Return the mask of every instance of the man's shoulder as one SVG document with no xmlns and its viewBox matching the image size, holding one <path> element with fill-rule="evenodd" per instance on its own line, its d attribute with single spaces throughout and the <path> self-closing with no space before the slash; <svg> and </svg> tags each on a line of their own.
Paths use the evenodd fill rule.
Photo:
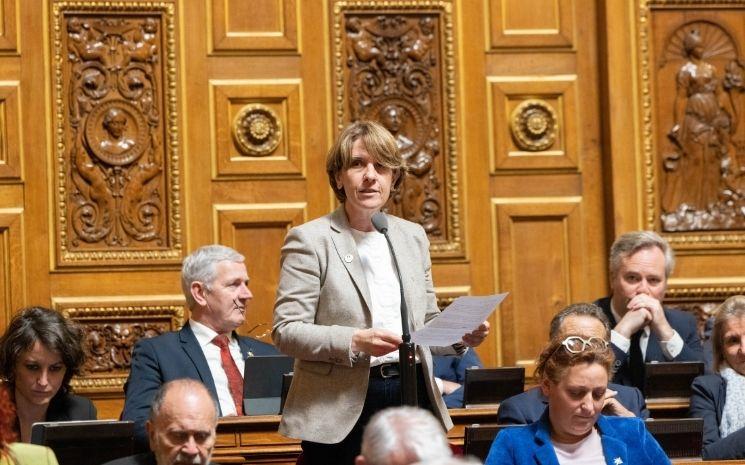
<svg viewBox="0 0 745 465">
<path fill-rule="evenodd" d="M 664 308 L 665 315 L 671 325 L 675 323 L 686 324 L 696 324 L 696 317 L 691 313 L 684 310 L 679 309 L 666 306 Z"/>
<path fill-rule="evenodd" d="M 510 397 L 504 400 L 501 404 L 516 406 L 527 402 L 532 405 L 536 402 L 539 402 L 543 400 L 543 397 L 541 392 L 540 387 L 533 387 L 523 392 Z"/>
<path fill-rule="evenodd" d="M 237 337 L 240 343 L 248 347 L 254 355 L 281 355 L 281 354 L 274 345 L 264 342 L 252 337 L 248 336 L 244 336 L 238 335 Z"/>
</svg>

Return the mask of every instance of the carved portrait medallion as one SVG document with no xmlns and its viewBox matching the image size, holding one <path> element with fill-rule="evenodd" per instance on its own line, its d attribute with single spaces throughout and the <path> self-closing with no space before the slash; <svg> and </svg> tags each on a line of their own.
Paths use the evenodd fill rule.
<svg viewBox="0 0 745 465">
<path fill-rule="evenodd" d="M 147 145 L 149 138 L 148 126 L 140 111 L 128 102 L 123 100 L 109 100 L 95 107 L 90 113 L 86 122 L 85 135 L 89 148 L 96 157 L 105 163 L 115 166 L 125 166 L 137 160 L 143 153 Z"/>
</svg>

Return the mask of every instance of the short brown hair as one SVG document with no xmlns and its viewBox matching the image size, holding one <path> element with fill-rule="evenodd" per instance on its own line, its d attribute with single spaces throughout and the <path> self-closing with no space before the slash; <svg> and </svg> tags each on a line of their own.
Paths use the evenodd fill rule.
<svg viewBox="0 0 745 465">
<path fill-rule="evenodd" d="M 745 296 L 741 295 L 737 295 L 727 298 L 715 311 L 715 318 L 712 332 L 713 360 L 715 372 L 719 372 L 725 362 L 724 357 L 724 340 L 726 323 L 733 319 L 745 317 Z"/>
<path fill-rule="evenodd" d="M 555 383 L 559 382 L 568 368 L 577 365 L 585 363 L 589 364 L 596 363 L 602 366 L 606 371 L 610 378 L 612 365 L 614 360 L 614 355 L 608 344 L 604 348 L 589 346 L 577 353 L 571 353 L 562 346 L 563 341 L 567 338 L 576 335 L 562 335 L 559 337 L 553 338 L 543 350 L 536 361 L 535 378 L 543 380 L 547 379 Z"/>
<path fill-rule="evenodd" d="M 344 189 L 337 186 L 336 178 L 337 174 L 351 166 L 353 144 L 360 138 L 365 148 L 375 161 L 393 170 L 393 180 L 392 191 L 396 191 L 400 186 L 403 180 L 403 175 L 406 169 L 406 164 L 399 151 L 395 140 L 388 130 L 378 123 L 373 121 L 357 121 L 344 128 L 335 142 L 328 152 L 326 160 L 326 168 L 330 185 L 339 201 L 344 204 L 346 197 Z"/>
</svg>

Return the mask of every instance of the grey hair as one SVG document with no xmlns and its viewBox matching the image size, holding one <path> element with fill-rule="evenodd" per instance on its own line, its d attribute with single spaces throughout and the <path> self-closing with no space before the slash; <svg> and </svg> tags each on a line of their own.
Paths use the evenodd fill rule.
<svg viewBox="0 0 745 465">
<path fill-rule="evenodd" d="M 601 308 L 594 304 L 590 303 L 576 303 L 566 307 L 554 315 L 550 323 L 550 339 L 553 339 L 559 335 L 560 328 L 566 318 L 572 316 L 586 316 L 596 318 L 602 323 L 605 329 L 605 339 L 610 341 L 610 323 L 607 317 Z"/>
<path fill-rule="evenodd" d="M 731 319 L 739 319 L 745 317 L 745 296 L 741 295 L 737 295 L 727 298 L 714 312 L 714 323 L 712 333 L 712 343 L 714 368 L 717 373 L 727 365 L 724 353 L 724 341 L 726 325 Z"/>
<path fill-rule="evenodd" d="M 244 263 L 245 257 L 233 249 L 222 245 L 214 244 L 201 247 L 185 258 L 183 262 L 181 274 L 181 285 L 187 304 L 190 309 L 194 307 L 196 303 L 191 293 L 191 284 L 196 281 L 204 284 L 209 290 L 216 277 L 216 263 L 223 261 L 230 261 L 238 263 Z"/>
<path fill-rule="evenodd" d="M 169 391 L 176 388 L 181 388 L 189 391 L 193 393 L 197 391 L 202 391 L 205 395 L 211 399 L 215 421 L 217 421 L 219 409 L 217 401 L 210 393 L 203 383 L 197 380 L 189 378 L 183 378 L 169 381 L 160 386 L 152 401 L 149 413 L 149 421 L 154 422 L 159 415 L 163 406 L 166 397 Z"/>
<path fill-rule="evenodd" d="M 665 259 L 665 278 L 668 278 L 672 273 L 674 268 L 675 262 L 674 252 L 666 240 L 656 233 L 652 231 L 635 231 L 623 234 L 617 238 L 611 247 L 609 258 L 609 272 L 611 281 L 615 278 L 621 266 L 622 260 L 632 255 L 641 250 L 656 247 L 662 251 Z"/>
<path fill-rule="evenodd" d="M 385 409 L 375 414 L 365 428 L 362 440 L 361 453 L 369 465 L 384 465 L 390 462 L 391 454 L 396 452 L 409 454 L 416 461 L 429 460 L 453 456 L 445 432 L 436 418 L 429 411 L 414 407 L 404 406 Z"/>
</svg>

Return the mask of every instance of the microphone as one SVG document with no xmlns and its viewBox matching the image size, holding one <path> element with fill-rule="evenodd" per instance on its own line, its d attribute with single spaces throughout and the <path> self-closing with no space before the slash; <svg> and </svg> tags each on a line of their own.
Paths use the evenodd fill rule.
<svg viewBox="0 0 745 465">
<path fill-rule="evenodd" d="M 402 333 L 402 342 L 399 346 L 399 365 L 401 381 L 401 395 L 402 405 L 417 406 L 417 386 L 416 371 L 415 344 L 411 342 L 409 327 L 408 308 L 405 300 L 403 284 L 400 269 L 388 232 L 388 220 L 386 214 L 379 211 L 372 215 L 371 220 L 375 229 L 385 236 L 395 266 L 400 289 Z"/>
</svg>

